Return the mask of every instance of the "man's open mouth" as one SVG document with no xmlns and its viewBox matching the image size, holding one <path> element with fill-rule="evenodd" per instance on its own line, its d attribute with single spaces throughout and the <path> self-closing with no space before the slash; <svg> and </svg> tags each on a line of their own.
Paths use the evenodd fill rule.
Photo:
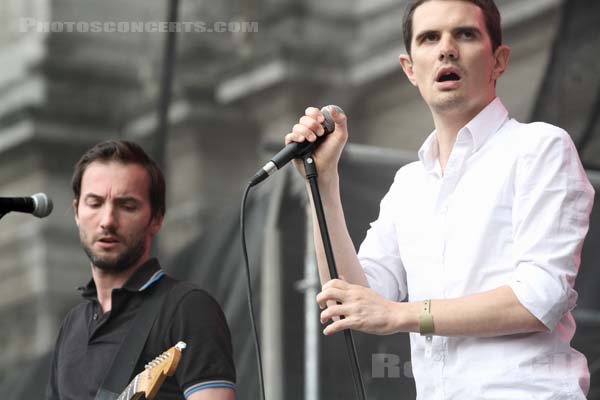
<svg viewBox="0 0 600 400">
<path fill-rule="evenodd" d="M 460 80 L 460 78 L 457 74 L 453 72 L 448 72 L 450 73 L 443 74 L 437 81 L 439 82 L 456 81 Z"/>
<path fill-rule="evenodd" d="M 461 80 L 461 77 L 460 72 L 457 68 L 453 67 L 445 67 L 447 68 L 442 68 L 438 73 L 436 77 L 436 82 L 442 83 L 441 82 L 457 81 Z"/>
</svg>

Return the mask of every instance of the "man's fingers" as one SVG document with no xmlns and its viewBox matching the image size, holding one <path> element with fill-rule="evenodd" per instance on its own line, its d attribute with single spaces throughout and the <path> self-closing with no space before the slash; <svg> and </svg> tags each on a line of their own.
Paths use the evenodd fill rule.
<svg viewBox="0 0 600 400">
<path fill-rule="evenodd" d="M 331 319 L 334 319 L 334 317 L 340 317 L 345 316 L 348 312 L 348 307 L 343 304 L 339 305 L 335 304 L 337 305 L 329 306 L 328 308 L 321 312 L 320 317 L 320 323 L 324 324 Z"/>
<path fill-rule="evenodd" d="M 323 330 L 323 334 L 327 336 L 332 335 L 343 330 L 348 329 L 352 329 L 353 327 L 353 321 L 348 318 L 344 318 L 346 319 L 341 319 L 329 325 Z"/>
<path fill-rule="evenodd" d="M 346 295 L 345 291 L 351 286 L 347 282 L 336 279 L 335 280 L 331 280 L 325 283 L 322 288 L 322 291 L 317 295 L 316 300 L 319 305 L 322 310 L 327 306 L 327 302 L 341 302 L 343 303 L 346 299 Z"/>
<path fill-rule="evenodd" d="M 319 136 L 320 136 L 324 133 L 324 129 L 320 123 L 318 121 L 311 117 L 307 116 L 303 116 L 300 120 L 300 124 L 306 127 L 314 133 L 315 133 Z"/>
<path fill-rule="evenodd" d="M 293 134 L 304 136 L 305 139 L 312 142 L 316 140 L 317 136 L 313 131 L 309 129 L 305 126 L 300 124 L 296 124 L 293 126 L 292 133 L 295 133 Z"/>
<path fill-rule="evenodd" d="M 322 288 L 323 291 L 330 288 L 347 289 L 348 289 L 350 285 L 345 281 L 344 280 L 336 279 L 332 279 L 324 284 Z"/>
<path fill-rule="evenodd" d="M 341 132 L 342 136 L 347 137 L 347 117 L 344 113 L 340 112 L 333 106 L 329 106 L 328 109 L 335 125 L 334 131 Z"/>
<path fill-rule="evenodd" d="M 285 145 L 288 145 L 289 143 L 296 142 L 303 142 L 305 139 L 305 137 L 301 135 L 298 135 L 292 132 L 293 133 L 288 133 L 285 137 Z"/>
<path fill-rule="evenodd" d="M 345 127 L 347 120 L 347 116 L 343 113 L 338 111 L 335 107 L 331 106 L 328 106 L 328 110 L 334 122 L 339 125 L 344 125 Z"/>
<path fill-rule="evenodd" d="M 334 301 L 343 303 L 345 299 L 345 295 L 344 291 L 337 288 L 332 287 L 325 289 L 318 294 L 316 299 L 318 304 L 323 308 L 326 306 L 327 301 Z"/>
<path fill-rule="evenodd" d="M 308 107 L 305 111 L 305 115 L 310 117 L 317 121 L 319 124 L 324 122 L 325 119 L 324 116 L 318 108 L 312 107 Z"/>
</svg>

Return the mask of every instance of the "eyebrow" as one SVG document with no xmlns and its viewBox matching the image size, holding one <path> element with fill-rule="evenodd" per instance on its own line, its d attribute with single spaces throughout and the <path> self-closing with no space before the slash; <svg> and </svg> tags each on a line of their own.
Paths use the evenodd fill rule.
<svg viewBox="0 0 600 400">
<path fill-rule="evenodd" d="M 142 201 L 136 197 L 132 196 L 121 196 L 123 197 L 119 197 L 115 198 L 115 202 L 122 204 L 123 203 L 132 202 L 139 203 Z M 88 193 L 84 196 L 84 200 L 90 199 L 97 200 L 103 200 L 105 199 L 101 196 L 93 193 Z"/>
<path fill-rule="evenodd" d="M 98 200 L 102 200 L 104 199 L 100 196 L 92 193 L 88 193 L 83 196 L 84 201 L 85 200 L 89 199 Z"/>
<path fill-rule="evenodd" d="M 466 25 L 464 26 L 460 26 L 452 29 L 452 33 L 454 34 L 462 32 L 472 32 L 481 37 L 481 30 L 476 26 Z M 441 31 L 432 29 L 421 32 L 415 36 L 415 42 L 420 43 L 422 39 L 426 36 L 430 34 L 439 34 Z"/>
<path fill-rule="evenodd" d="M 455 28 L 451 31 L 454 33 L 458 33 L 467 31 L 468 32 L 472 32 L 480 36 L 481 36 L 481 30 L 476 26 L 462 26 Z"/>
<path fill-rule="evenodd" d="M 416 35 L 415 38 L 416 43 L 420 43 L 422 39 L 430 34 L 438 34 L 439 32 L 440 31 L 430 30 L 426 30 Z"/>
</svg>

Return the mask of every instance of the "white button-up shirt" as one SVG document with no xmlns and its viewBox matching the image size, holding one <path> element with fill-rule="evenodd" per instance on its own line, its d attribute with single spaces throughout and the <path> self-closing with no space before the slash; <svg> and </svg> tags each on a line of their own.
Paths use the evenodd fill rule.
<svg viewBox="0 0 600 400">
<path fill-rule="evenodd" d="M 576 303 L 577 295 L 573 288 L 580 261 L 581 246 L 587 231 L 594 194 L 569 135 L 559 128 L 543 123 L 522 124 L 510 118 L 501 100 L 497 98 L 459 132 L 443 177 L 438 158 L 438 145 L 435 132 L 430 135 L 419 152 L 419 161 L 406 165 L 398 171 L 389 191 L 381 202 L 379 217 L 371 226 L 358 254 L 371 288 L 393 301 L 457 298 L 509 285 L 523 306 L 548 327 L 550 332 L 513 335 L 488 338 L 435 336 L 430 344 L 418 334 L 410 333 L 413 372 L 419 399 L 584 399 L 589 387 L 589 374 L 585 357 L 569 346 L 576 324 L 570 312 Z"/>
</svg>

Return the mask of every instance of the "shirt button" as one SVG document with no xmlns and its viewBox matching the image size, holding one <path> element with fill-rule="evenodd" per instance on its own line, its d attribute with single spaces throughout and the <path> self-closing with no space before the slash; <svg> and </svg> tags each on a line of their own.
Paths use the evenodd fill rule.
<svg viewBox="0 0 600 400">
<path fill-rule="evenodd" d="M 92 319 L 93 317 L 93 319 L 95 322 L 98 318 L 98 314 L 96 313 L 94 313 Z"/>
</svg>

